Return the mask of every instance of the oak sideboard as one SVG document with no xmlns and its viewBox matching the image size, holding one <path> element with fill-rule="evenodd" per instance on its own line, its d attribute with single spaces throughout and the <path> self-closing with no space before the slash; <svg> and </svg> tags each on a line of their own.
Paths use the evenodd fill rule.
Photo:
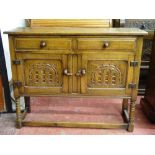
<svg viewBox="0 0 155 155">
<path fill-rule="evenodd" d="M 12 64 L 12 68 L 14 87 L 14 95 L 16 99 L 17 128 L 21 128 L 23 126 L 53 126 L 62 127 L 107 128 L 123 128 L 133 132 L 134 124 L 134 117 L 140 68 L 143 40 L 143 36 L 148 34 L 144 31 L 136 28 L 99 28 L 53 27 L 26 27 L 24 28 L 19 28 L 5 32 L 9 37 L 10 51 Z M 40 122 L 25 121 L 26 111 L 22 113 L 20 107 L 20 96 L 46 96 L 87 97 L 92 96 L 97 97 L 99 96 L 113 98 L 123 98 L 122 115 L 124 119 L 124 123 L 116 124 L 113 123 L 107 124 L 103 122 L 99 123 L 81 122 Z"/>
</svg>

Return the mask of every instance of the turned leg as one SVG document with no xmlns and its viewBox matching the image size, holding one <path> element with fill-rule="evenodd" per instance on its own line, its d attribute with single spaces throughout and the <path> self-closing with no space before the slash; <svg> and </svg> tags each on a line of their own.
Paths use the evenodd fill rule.
<svg viewBox="0 0 155 155">
<path fill-rule="evenodd" d="M 136 102 L 131 100 L 130 107 L 129 119 L 129 123 L 128 130 L 129 132 L 133 132 L 134 126 L 134 122 L 135 112 Z"/>
<path fill-rule="evenodd" d="M 30 97 L 26 96 L 24 97 L 25 103 L 25 108 L 27 108 L 27 112 L 31 112 L 30 101 Z"/>
<path fill-rule="evenodd" d="M 128 111 L 128 99 L 123 99 L 122 108 L 122 113 L 123 115 L 125 109 L 126 110 Z"/>
<path fill-rule="evenodd" d="M 21 112 L 20 101 L 20 97 L 16 99 L 16 126 L 17 128 L 21 128 L 22 126 L 21 120 L 22 122 L 21 117 Z"/>
</svg>

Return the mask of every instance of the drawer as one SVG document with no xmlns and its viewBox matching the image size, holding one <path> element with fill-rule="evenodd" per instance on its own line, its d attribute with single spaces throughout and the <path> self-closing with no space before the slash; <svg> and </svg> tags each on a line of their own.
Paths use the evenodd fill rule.
<svg viewBox="0 0 155 155">
<path fill-rule="evenodd" d="M 15 49 L 18 50 L 69 50 L 71 49 L 72 39 L 68 38 L 16 38 L 15 41 Z"/>
<path fill-rule="evenodd" d="M 136 38 L 79 38 L 78 41 L 78 49 L 81 50 L 106 50 L 104 49 L 111 50 L 135 50 L 136 48 Z"/>
</svg>

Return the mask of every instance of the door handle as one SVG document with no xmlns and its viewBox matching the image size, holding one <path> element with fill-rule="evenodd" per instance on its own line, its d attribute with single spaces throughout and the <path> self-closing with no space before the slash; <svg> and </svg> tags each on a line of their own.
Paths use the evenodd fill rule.
<svg viewBox="0 0 155 155">
<path fill-rule="evenodd" d="M 85 75 L 86 74 L 86 70 L 85 69 L 82 69 L 78 70 L 78 71 L 75 75 L 80 77 L 81 76 Z"/>
<path fill-rule="evenodd" d="M 73 74 L 74 73 L 70 73 L 69 74 L 68 69 L 64 69 L 64 70 L 63 74 L 67 76 L 72 76 Z"/>
</svg>

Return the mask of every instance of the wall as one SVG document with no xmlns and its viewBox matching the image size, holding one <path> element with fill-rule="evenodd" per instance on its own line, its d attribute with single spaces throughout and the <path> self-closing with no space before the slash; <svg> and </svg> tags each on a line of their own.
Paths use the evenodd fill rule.
<svg viewBox="0 0 155 155">
<path fill-rule="evenodd" d="M 3 32 L 8 30 L 13 29 L 17 27 L 24 27 L 25 25 L 25 20 L 23 19 L 0 19 L 0 27 L 2 38 L 4 50 L 6 62 L 7 69 L 8 75 L 9 80 L 11 80 L 12 77 L 11 66 L 9 50 L 8 37 L 5 33 L 4 35 Z"/>
</svg>

